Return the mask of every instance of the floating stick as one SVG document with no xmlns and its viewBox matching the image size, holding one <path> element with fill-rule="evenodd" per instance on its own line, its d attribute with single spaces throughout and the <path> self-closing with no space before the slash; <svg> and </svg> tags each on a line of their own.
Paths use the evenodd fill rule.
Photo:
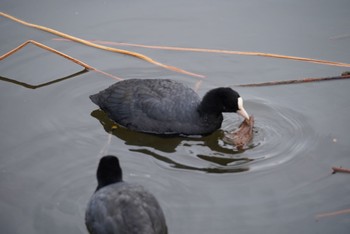
<svg viewBox="0 0 350 234">
<path fill-rule="evenodd" d="M 350 34 L 344 34 L 335 36 L 329 38 L 330 40 L 345 39 L 350 37 Z"/>
<path fill-rule="evenodd" d="M 13 54 L 21 49 L 30 43 L 35 45 L 46 50 L 50 51 L 63 57 L 67 59 L 84 67 L 89 70 L 94 70 L 94 68 L 89 65 L 78 60 L 59 51 L 45 45 L 40 43 L 33 40 L 28 40 L 17 47 L 1 56 L 0 55 L 0 60 L 1 60 Z"/>
<path fill-rule="evenodd" d="M 350 209 L 343 209 L 345 210 L 340 210 L 332 212 L 324 213 L 316 215 L 316 218 L 321 218 L 335 216 L 344 214 L 348 214 L 350 213 Z"/>
<path fill-rule="evenodd" d="M 1 56 L 0 57 L 0 61 L 13 54 L 21 49 L 30 43 L 35 45 L 39 47 L 54 53 L 63 57 L 79 65 L 84 67 L 85 69 L 94 71 L 102 74 L 117 80 L 122 80 L 122 78 L 120 78 L 100 70 L 93 67 L 85 63 L 70 56 L 52 48 L 40 43 L 33 40 L 28 40 L 17 47 Z"/>
<path fill-rule="evenodd" d="M 350 173 L 350 169 L 348 169 L 340 167 L 332 167 L 333 173 L 334 174 L 338 172 L 346 173 Z"/>
<path fill-rule="evenodd" d="M 340 76 L 331 77 L 315 78 L 308 78 L 292 80 L 280 81 L 274 81 L 258 83 L 244 84 L 235 85 L 233 86 L 244 87 L 258 87 L 265 86 L 284 85 L 289 84 L 308 83 L 312 82 L 329 81 L 334 80 L 349 79 L 350 77 L 350 75 L 342 75 Z"/>
<path fill-rule="evenodd" d="M 172 66 L 166 65 L 154 60 L 151 58 L 142 54 L 126 50 L 119 49 L 96 44 L 80 38 L 69 35 L 53 29 L 39 25 L 29 23 L 7 14 L 3 12 L 0 12 L 0 15 L 9 19 L 27 26 L 45 31 L 73 41 L 89 46 L 100 49 L 108 51 L 113 52 L 124 54 L 132 56 L 139 58 L 156 65 L 167 69 L 170 70 L 184 74 L 190 75 L 195 77 L 204 78 L 204 76 L 202 75 L 186 71 L 182 69 Z"/>
<path fill-rule="evenodd" d="M 314 63 L 326 65 L 344 67 L 350 67 L 349 63 L 338 62 L 323 60 L 308 58 L 294 56 L 290 56 L 277 54 L 258 52 L 235 51 L 229 50 L 208 49 L 200 48 L 177 47 L 165 46 L 154 46 L 138 44 L 126 43 L 111 42 L 107 41 L 96 40 L 92 41 L 100 44 L 104 44 L 124 46 L 129 46 L 147 48 L 153 49 L 170 50 L 177 51 L 200 52 L 212 53 L 229 54 L 241 55 L 256 56 L 276 58 L 282 59 L 286 59 L 300 61 Z"/>
<path fill-rule="evenodd" d="M 123 43 L 105 41 L 97 40 L 92 40 L 95 42 L 100 44 L 104 44 L 119 45 L 140 47 L 145 48 L 156 49 L 160 49 L 180 51 L 202 52 L 217 53 L 231 54 L 252 55 L 278 58 L 280 58 L 303 61 L 307 62 L 320 63 L 326 65 L 337 66 L 350 67 L 350 64 L 323 60 L 318 60 L 306 58 L 297 57 L 281 55 L 264 53 L 248 52 L 237 51 L 219 50 L 206 49 L 194 48 L 172 47 L 164 46 L 152 46 L 139 44 Z M 340 76 L 331 77 L 315 78 L 308 78 L 291 80 L 281 81 L 274 81 L 259 83 L 245 84 L 235 85 L 233 86 L 246 87 L 255 87 L 266 86 L 281 85 L 302 83 L 315 82 L 335 80 L 344 79 L 350 79 L 350 72 L 345 72 Z M 66 40 L 68 39 L 57 38 L 53 40 Z M 196 86 L 197 90 L 200 84 L 200 83 Z"/>
</svg>

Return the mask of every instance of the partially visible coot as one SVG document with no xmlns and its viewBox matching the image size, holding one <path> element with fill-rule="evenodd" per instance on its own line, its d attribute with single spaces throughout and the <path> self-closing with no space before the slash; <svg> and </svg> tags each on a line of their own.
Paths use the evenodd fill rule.
<svg viewBox="0 0 350 234">
<path fill-rule="evenodd" d="M 196 92 L 180 83 L 171 80 L 159 79 L 128 79 L 130 80 L 121 81 L 98 93 L 90 96 L 91 100 L 107 113 L 109 117 L 117 123 L 132 130 L 143 132 L 158 134 L 207 135 L 220 128 L 223 120 L 222 112 L 236 112 L 248 120 L 249 116 L 243 107 L 243 100 L 237 92 L 230 88 L 224 87 L 213 89 L 207 92 L 201 100 Z"/>
<path fill-rule="evenodd" d="M 118 158 L 114 156 L 103 156 L 100 161 L 97 171 L 98 185 L 96 190 L 89 202 L 86 210 L 85 221 L 88 231 L 92 234 L 167 234 L 167 228 L 165 218 L 162 210 L 155 197 L 141 186 L 127 183 L 122 181 L 122 170 L 119 164 Z"/>
</svg>

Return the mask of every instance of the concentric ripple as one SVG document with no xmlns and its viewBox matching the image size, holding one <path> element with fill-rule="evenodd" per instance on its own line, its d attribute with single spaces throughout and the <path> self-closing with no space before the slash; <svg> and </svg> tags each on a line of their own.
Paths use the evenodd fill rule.
<svg viewBox="0 0 350 234">
<path fill-rule="evenodd" d="M 222 126 L 222 130 L 217 131 L 208 136 L 202 137 L 168 137 L 134 132 L 120 127 L 116 128 L 112 128 L 113 123 L 102 111 L 97 110 L 92 113 L 92 116 L 98 119 L 104 127 L 106 131 L 112 133 L 123 141 L 129 147 L 129 151 L 139 153 L 153 157 L 160 166 L 180 169 L 202 171 L 209 173 L 229 173 L 265 169 L 276 166 L 289 161 L 295 157 L 304 153 L 308 150 L 316 138 L 313 130 L 309 124 L 307 118 L 297 111 L 261 100 L 247 100 L 245 103 L 246 109 L 255 116 L 254 136 L 252 142 L 247 145 L 243 150 L 238 150 L 233 146 L 223 141 L 225 131 L 231 131 L 237 128 L 242 120 L 230 114 L 225 114 L 225 119 Z"/>
<path fill-rule="evenodd" d="M 301 155 L 314 145 L 313 143 L 316 139 L 315 133 L 305 116 L 298 112 L 288 108 L 265 102 L 261 100 L 252 100 L 247 102 L 247 108 L 249 108 L 255 117 L 254 136 L 252 141 L 241 155 L 247 156 L 251 161 L 251 169 L 256 169 L 265 168 L 273 166 L 277 166 L 290 160 L 299 155 Z M 239 123 L 231 123 L 227 124 L 228 118 L 224 123 L 224 130 L 234 129 Z M 227 147 L 227 144 L 221 143 L 222 147 Z"/>
</svg>

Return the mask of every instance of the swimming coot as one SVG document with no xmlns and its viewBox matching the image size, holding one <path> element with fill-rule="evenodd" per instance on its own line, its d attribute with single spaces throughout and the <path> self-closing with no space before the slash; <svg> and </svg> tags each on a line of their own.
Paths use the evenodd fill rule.
<svg viewBox="0 0 350 234">
<path fill-rule="evenodd" d="M 243 107 L 243 100 L 237 92 L 230 88 L 224 87 L 213 89 L 207 92 L 201 100 L 196 92 L 180 83 L 171 80 L 161 79 L 131 79 L 118 82 L 106 89 L 94 95 L 90 95 L 90 99 L 102 109 L 112 120 L 121 125 L 132 130 L 143 132 L 161 134 L 206 135 L 220 128 L 223 120 L 222 112 L 236 112 L 249 120 L 249 116 Z"/>
<path fill-rule="evenodd" d="M 122 170 L 120 167 L 118 157 L 108 155 L 101 158 L 97 171 L 97 175 L 98 185 L 96 190 L 89 202 L 86 210 L 85 221 L 88 231 L 92 234 L 167 234 L 167 228 L 165 218 L 161 208 L 154 196 L 145 190 L 142 186 L 130 184 L 122 181 Z"/>
</svg>

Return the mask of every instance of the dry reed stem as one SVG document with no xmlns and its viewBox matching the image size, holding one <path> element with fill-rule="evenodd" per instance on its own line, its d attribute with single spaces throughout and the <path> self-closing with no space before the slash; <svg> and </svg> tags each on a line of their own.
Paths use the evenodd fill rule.
<svg viewBox="0 0 350 234">
<path fill-rule="evenodd" d="M 335 36 L 328 38 L 331 40 L 335 40 L 349 38 L 350 36 L 350 34 L 343 34 Z"/>
<path fill-rule="evenodd" d="M 54 49 L 45 45 L 40 43 L 33 40 L 28 40 L 17 47 L 1 56 L 0 59 L 1 60 L 13 54 L 27 45 L 31 43 L 39 47 L 54 53 L 59 55 L 67 59 L 84 67 L 89 70 L 94 70 L 94 68 L 89 65 L 78 60 L 61 52 Z"/>
<path fill-rule="evenodd" d="M 232 86 L 245 87 L 257 87 L 268 86 L 281 85 L 292 84 L 305 83 L 314 82 L 329 81 L 334 80 L 349 79 L 350 77 L 350 75 L 342 75 L 340 76 L 331 77 L 315 78 L 308 78 L 291 80 L 281 81 L 274 81 L 258 83 L 244 84 L 234 85 Z"/>
<path fill-rule="evenodd" d="M 179 51 L 200 52 L 231 54 L 248 55 L 269 57 L 285 59 L 296 60 L 305 62 L 309 62 L 322 64 L 327 65 L 345 67 L 350 67 L 350 64 L 345 63 L 322 60 L 313 59 L 300 57 L 290 56 L 276 54 L 272 54 L 255 52 L 244 52 L 240 51 L 220 50 L 211 49 L 191 48 L 178 47 L 160 46 L 153 46 L 140 44 L 124 43 L 96 40 L 92 41 L 101 44 L 105 44 L 126 46 L 130 46 L 154 49 L 158 49 Z M 346 74 L 347 75 L 343 75 L 334 77 L 314 78 L 308 78 L 292 80 L 282 81 L 275 81 L 259 83 L 245 84 L 235 85 L 233 86 L 246 87 L 251 87 L 268 86 L 279 85 L 292 84 L 314 82 L 326 81 L 344 79 L 349 79 L 350 75 Z M 53 40 L 67 40 L 65 39 L 57 38 Z M 198 88 L 200 83 L 195 87 Z"/>
<path fill-rule="evenodd" d="M 184 74 L 193 76 L 195 77 L 204 78 L 204 76 L 202 75 L 186 71 L 182 69 L 172 66 L 166 65 L 154 60 L 151 58 L 142 54 L 126 50 L 119 49 L 105 46 L 96 44 L 89 41 L 72 36 L 53 29 L 39 25 L 33 24 L 19 19 L 3 12 L 0 12 L 0 15 L 21 24 L 34 28 L 45 31 L 73 41 L 89 46 L 100 49 L 112 52 L 133 56 L 151 63 L 158 66 L 177 72 Z"/>
<path fill-rule="evenodd" d="M 108 138 L 104 145 L 102 147 L 98 155 L 99 157 L 99 158 L 107 154 L 108 154 L 109 147 L 111 143 L 112 137 L 112 133 L 109 132 L 108 134 Z"/>
<path fill-rule="evenodd" d="M 333 173 L 334 174 L 338 172 L 346 173 L 350 173 L 350 169 L 339 167 L 332 167 Z"/>
<path fill-rule="evenodd" d="M 334 216 L 345 214 L 349 214 L 350 213 L 350 209 L 343 209 L 345 210 L 340 210 L 332 212 L 323 213 L 316 215 L 316 217 L 317 219 L 322 218 Z"/>
<path fill-rule="evenodd" d="M 202 80 L 198 80 L 195 84 L 194 89 L 194 91 L 198 92 L 199 89 L 202 83 Z"/>
<path fill-rule="evenodd" d="M 200 52 L 212 53 L 229 54 L 241 55 L 256 56 L 268 57 L 275 58 L 293 60 L 307 62 L 320 64 L 333 66 L 346 67 L 350 67 L 349 63 L 338 62 L 323 60 L 308 58 L 294 56 L 290 56 L 277 54 L 257 52 L 236 51 L 228 50 L 209 49 L 199 48 L 178 47 L 166 46 L 153 46 L 140 44 L 124 43 L 113 42 L 97 40 L 94 40 L 94 42 L 101 44 L 117 45 L 122 46 L 129 46 L 145 48 L 153 49 L 170 50 L 177 51 Z"/>
<path fill-rule="evenodd" d="M 117 77 L 111 74 L 104 72 L 89 65 L 83 62 L 68 55 L 61 52 L 50 47 L 40 43 L 33 40 L 28 40 L 17 47 L 8 52 L 1 56 L 0 57 L 0 61 L 13 54 L 26 46 L 26 45 L 31 44 L 35 45 L 43 49 L 47 50 L 65 58 L 79 65 L 84 67 L 85 69 L 97 72 L 117 80 L 122 80 L 122 78 Z"/>
</svg>

